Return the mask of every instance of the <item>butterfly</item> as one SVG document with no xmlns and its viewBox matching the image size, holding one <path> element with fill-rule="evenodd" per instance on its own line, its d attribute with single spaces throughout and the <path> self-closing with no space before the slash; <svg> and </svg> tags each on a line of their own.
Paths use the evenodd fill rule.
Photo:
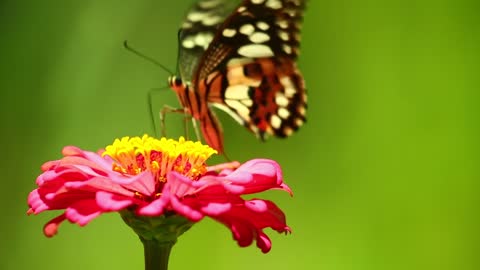
<svg viewBox="0 0 480 270">
<path fill-rule="evenodd" d="M 200 129 L 207 144 L 220 153 L 224 153 L 223 134 L 220 124 L 211 107 L 215 107 L 224 111 L 239 123 L 263 140 L 269 135 L 280 137 L 288 137 L 306 121 L 307 97 L 303 77 L 297 67 L 296 60 L 299 54 L 300 31 L 306 0 L 244 0 L 240 1 L 218 0 L 200 0 L 189 10 L 179 32 L 178 76 L 169 77 L 169 85 L 176 93 L 185 113 L 199 121 Z"/>
</svg>

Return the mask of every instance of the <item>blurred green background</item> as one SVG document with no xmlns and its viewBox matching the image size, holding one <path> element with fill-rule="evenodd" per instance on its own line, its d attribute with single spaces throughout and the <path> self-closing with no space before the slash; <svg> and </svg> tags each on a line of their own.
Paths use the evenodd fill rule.
<svg viewBox="0 0 480 270">
<path fill-rule="evenodd" d="M 311 1 L 305 17 L 300 65 L 307 82 L 309 97 L 308 123 L 288 140 L 272 139 L 263 144 L 227 116 L 221 114 L 229 156 L 242 161 L 256 157 L 274 158 L 283 166 L 285 179 L 295 192 L 293 199 L 283 192 L 268 192 L 264 197 L 272 199 L 286 212 L 293 234 L 286 236 L 269 231 L 273 244 L 272 252 L 264 256 L 256 247 L 239 248 L 225 227 L 210 220 L 204 220 L 179 239 L 170 259 L 170 269 L 323 269 L 327 270 L 388 269 L 479 269 L 479 133 L 480 9 L 477 1 L 318 1 Z M 152 133 L 146 98 L 149 90 L 166 86 L 167 73 L 124 50 L 121 43 L 126 39 L 136 48 L 174 69 L 176 64 L 177 28 L 192 1 L 118 1 L 108 0 L 62 1 L 58 0 L 32 1 L 3 0 L 0 4 L 0 69 L 2 144 L 2 211 L 0 243 L 0 269 L 143 269 L 143 250 L 140 242 L 117 214 L 103 215 L 84 228 L 64 223 L 56 237 L 48 239 L 42 235 L 42 226 L 57 213 L 26 217 L 26 197 L 35 186 L 34 182 L 42 162 L 59 158 L 63 145 L 76 145 L 85 149 L 96 150 L 112 142 L 115 137 Z M 157 106 L 178 104 L 173 92 L 167 90 L 154 94 Z M 182 131 L 180 122 L 173 115 L 168 131 L 174 137 Z M 220 156 L 212 162 L 224 161 Z"/>
</svg>

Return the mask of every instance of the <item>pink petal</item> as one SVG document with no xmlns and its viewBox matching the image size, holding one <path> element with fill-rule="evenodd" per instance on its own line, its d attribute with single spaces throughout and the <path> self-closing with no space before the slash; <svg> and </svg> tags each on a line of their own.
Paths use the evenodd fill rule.
<svg viewBox="0 0 480 270">
<path fill-rule="evenodd" d="M 255 238 L 257 242 L 257 246 L 265 253 L 269 251 L 271 247 L 270 239 L 264 234 L 263 229 L 269 227 L 279 232 L 289 232 L 290 228 L 286 226 L 285 217 L 283 213 L 276 205 L 269 201 L 257 200 L 253 200 L 251 201 L 246 201 L 243 205 L 239 204 L 235 204 L 231 211 L 219 216 L 211 216 L 215 219 L 224 224 L 231 229 L 235 240 L 236 240 L 240 246 L 247 246 L 251 244 Z"/>
<path fill-rule="evenodd" d="M 100 190 L 118 194 L 127 197 L 133 197 L 133 192 L 116 183 L 113 183 L 110 179 L 102 177 L 93 177 L 86 181 L 67 182 L 63 185 L 68 189 L 72 189 L 86 191 L 94 193 Z"/>
<path fill-rule="evenodd" d="M 207 205 L 201 208 L 201 211 L 206 214 L 210 216 L 217 216 L 222 214 L 231 210 L 231 203 L 208 203 Z"/>
<path fill-rule="evenodd" d="M 239 246 L 244 247 L 251 245 L 253 242 L 253 238 L 255 230 L 253 230 L 247 225 L 238 222 L 231 224 L 230 228 L 232 232 L 234 238 L 237 242 Z"/>
<path fill-rule="evenodd" d="M 188 218 L 193 221 L 197 221 L 201 220 L 204 216 L 205 215 L 201 212 L 196 210 L 189 206 L 189 205 L 181 203 L 175 196 L 172 196 L 170 200 L 171 205 L 173 209 L 174 210 L 178 213 Z"/>
<path fill-rule="evenodd" d="M 161 198 L 159 198 L 153 201 L 147 205 L 139 208 L 138 210 L 138 214 L 140 215 L 151 216 L 157 216 L 163 214 L 165 210 L 166 205 L 168 204 L 168 199 L 164 196 L 169 196 L 164 193 L 163 193 Z"/>
<path fill-rule="evenodd" d="M 102 213 L 102 210 L 99 208 L 94 199 L 89 200 L 84 200 L 76 202 L 66 209 L 65 213 L 68 220 L 81 226 L 86 226 L 89 222 Z"/>
<path fill-rule="evenodd" d="M 134 190 L 148 196 L 152 195 L 155 191 L 155 180 L 151 172 L 146 171 L 135 176 L 130 176 L 126 177 L 116 174 L 110 175 L 110 180 L 121 185 L 127 189 Z"/>
<path fill-rule="evenodd" d="M 45 225 L 43 229 L 45 236 L 50 237 L 52 237 L 57 234 L 58 230 L 58 228 L 62 222 L 66 219 L 66 217 L 65 213 L 64 213 L 60 215 L 51 220 L 46 224 Z"/>
<path fill-rule="evenodd" d="M 195 181 L 193 181 L 189 178 L 181 174 L 174 171 L 167 173 L 167 182 L 166 187 L 168 184 L 168 189 L 170 193 L 178 197 L 183 197 L 187 195 L 191 194 L 200 187 L 204 185 Z"/>
<path fill-rule="evenodd" d="M 28 197 L 28 205 L 30 206 L 31 212 L 35 213 L 33 214 L 38 214 L 46 210 L 49 210 L 49 206 L 44 203 L 42 199 L 41 199 L 37 189 L 36 189 L 31 192 L 30 193 Z"/>
<path fill-rule="evenodd" d="M 257 245 L 262 251 L 264 253 L 268 253 L 270 250 L 272 245 L 271 242 L 270 238 L 264 233 L 261 230 L 260 233 L 259 231 L 256 239 Z"/>
<path fill-rule="evenodd" d="M 281 189 L 291 193 L 290 189 L 283 181 L 282 173 L 279 164 L 272 160 L 262 159 L 255 159 L 246 162 L 233 172 L 222 176 L 214 176 L 208 175 L 199 179 L 202 181 L 206 181 L 215 182 L 222 181 L 225 183 L 224 188 L 230 192 L 238 194 L 249 194 L 256 193 L 271 189 Z"/>
<path fill-rule="evenodd" d="M 73 146 L 67 146 L 63 148 L 62 153 L 65 157 L 71 156 L 75 156 L 80 157 L 93 163 L 104 169 L 108 169 L 111 168 L 111 164 L 112 164 L 111 160 L 102 157 L 98 154 L 93 152 L 81 150 L 80 148 Z"/>
<path fill-rule="evenodd" d="M 245 202 L 245 206 L 246 208 L 255 212 L 264 212 L 268 211 L 266 202 L 262 200 L 250 200 L 252 201 L 247 201 Z"/>
<path fill-rule="evenodd" d="M 236 170 L 232 173 L 227 176 L 230 179 L 234 179 L 242 183 L 247 183 L 249 179 L 242 179 L 237 176 L 237 174 L 244 175 L 244 174 L 257 175 L 262 175 L 269 178 L 273 178 L 280 181 L 279 182 L 283 181 L 283 179 L 280 167 L 275 161 L 266 159 L 255 159 L 247 161 L 243 164 Z"/>
<path fill-rule="evenodd" d="M 96 193 L 96 202 L 97 204 L 102 210 L 107 211 L 118 211 L 126 208 L 134 203 L 134 200 L 131 198 L 107 192 L 101 191 L 100 191 Z"/>
</svg>

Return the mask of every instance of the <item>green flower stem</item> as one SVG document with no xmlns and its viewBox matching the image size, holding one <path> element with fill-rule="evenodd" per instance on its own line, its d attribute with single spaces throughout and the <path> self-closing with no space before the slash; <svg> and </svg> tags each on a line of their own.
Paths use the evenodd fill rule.
<svg viewBox="0 0 480 270">
<path fill-rule="evenodd" d="M 176 242 L 160 242 L 156 240 L 147 240 L 141 238 L 142 242 L 144 246 L 145 266 L 145 270 L 168 270 L 168 262 L 170 253 L 173 246 Z"/>
<path fill-rule="evenodd" d="M 176 242 L 178 237 L 190 228 L 194 223 L 183 216 L 172 213 L 166 213 L 160 216 L 149 217 L 147 216 L 138 216 L 134 210 L 121 210 L 120 214 L 125 223 L 130 226 L 139 237 L 144 246 L 145 264 L 145 270 L 168 270 L 168 261 L 171 249 Z"/>
</svg>

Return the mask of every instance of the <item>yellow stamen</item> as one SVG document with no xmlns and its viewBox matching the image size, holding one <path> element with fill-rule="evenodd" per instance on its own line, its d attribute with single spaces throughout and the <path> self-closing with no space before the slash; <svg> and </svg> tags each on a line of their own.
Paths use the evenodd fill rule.
<svg viewBox="0 0 480 270">
<path fill-rule="evenodd" d="M 151 171 L 158 182 L 165 182 L 167 173 L 171 171 L 176 171 L 194 180 L 198 178 L 207 171 L 206 164 L 206 160 L 213 154 L 217 153 L 215 150 L 199 142 L 187 141 L 181 136 L 178 141 L 164 138 L 156 139 L 145 134 L 143 137 L 125 137 L 115 140 L 112 145 L 107 146 L 105 151 L 102 155 L 104 156 L 109 155 L 115 162 L 112 168 L 113 170 L 123 174 L 135 175 L 145 171 Z"/>
</svg>

